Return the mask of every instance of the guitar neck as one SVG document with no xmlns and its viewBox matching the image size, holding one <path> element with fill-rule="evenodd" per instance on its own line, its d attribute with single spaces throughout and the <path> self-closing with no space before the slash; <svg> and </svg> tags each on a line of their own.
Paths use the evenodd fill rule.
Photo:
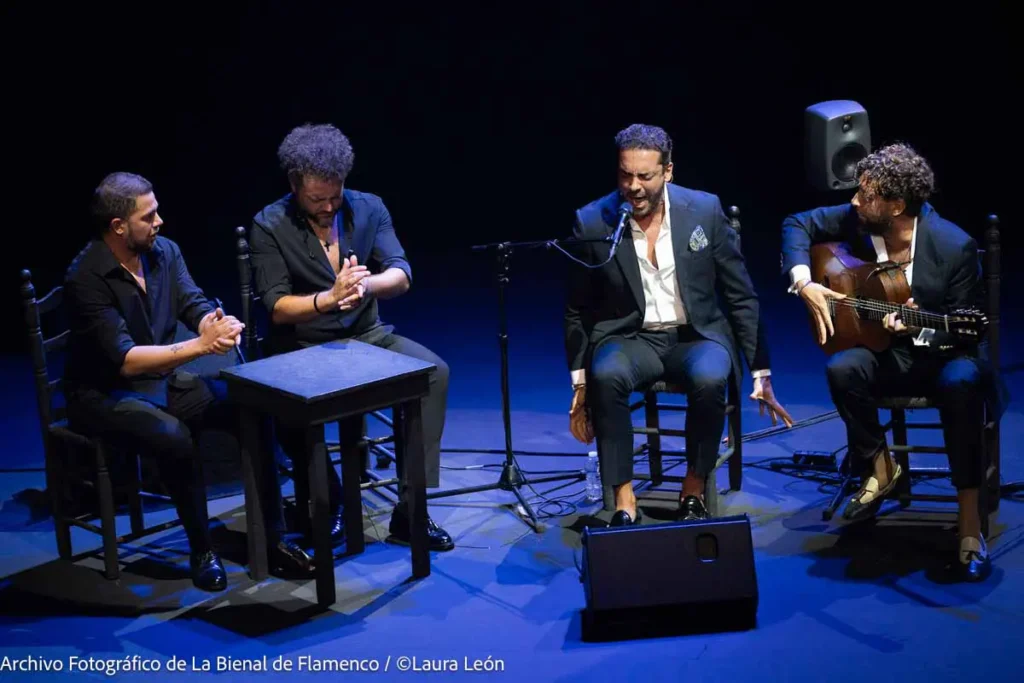
<svg viewBox="0 0 1024 683">
<path fill-rule="evenodd" d="M 899 313 L 899 317 L 907 327 L 919 327 L 948 330 L 948 316 L 919 310 L 903 305 L 877 300 L 849 297 L 840 300 L 829 299 L 830 309 L 834 317 L 837 306 L 854 308 L 862 318 L 869 320 L 881 320 L 887 315 L 894 312 Z"/>
</svg>

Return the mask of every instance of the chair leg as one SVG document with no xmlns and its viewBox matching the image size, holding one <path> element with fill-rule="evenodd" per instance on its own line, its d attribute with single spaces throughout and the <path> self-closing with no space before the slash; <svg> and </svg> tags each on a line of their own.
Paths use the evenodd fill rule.
<svg viewBox="0 0 1024 683">
<path fill-rule="evenodd" d="M 144 523 L 142 501 L 140 494 L 141 484 L 141 478 L 139 469 L 140 465 L 138 455 L 132 458 L 133 469 L 131 486 L 129 490 L 129 503 L 131 530 L 133 535 L 141 535 L 144 530 Z"/>
<path fill-rule="evenodd" d="M 656 487 L 662 484 L 663 471 L 662 452 L 660 430 L 660 418 L 657 404 L 658 400 L 657 394 L 653 392 L 646 392 L 645 397 L 645 423 L 647 428 L 655 431 L 648 433 L 647 438 L 649 466 L 652 486 Z"/>
<path fill-rule="evenodd" d="M 300 461 L 292 461 L 292 476 L 294 489 L 295 509 L 295 531 L 306 538 L 311 537 L 312 532 L 308 469 L 310 465 L 308 454 L 303 454 Z"/>
<path fill-rule="evenodd" d="M 107 459 L 107 455 L 103 446 L 98 444 L 95 453 L 97 468 L 97 491 L 100 509 L 102 534 L 103 538 L 103 550 L 105 569 L 105 575 L 107 579 L 114 580 L 119 577 L 119 568 L 114 509 L 114 499 Z"/>
<path fill-rule="evenodd" d="M 729 434 L 729 446 L 734 450 L 728 462 L 729 487 L 731 491 L 741 491 L 743 468 L 743 447 L 741 423 L 741 407 L 733 404 L 733 408 L 727 419 Z"/>
<path fill-rule="evenodd" d="M 62 560 L 70 560 L 72 552 L 70 529 L 65 517 L 64 504 L 65 487 L 61 464 L 57 461 L 58 455 L 54 450 L 53 439 L 47 436 L 44 445 L 44 455 L 46 470 L 47 489 L 50 495 L 51 508 L 55 531 L 58 553 Z"/>
<path fill-rule="evenodd" d="M 910 501 L 905 497 L 911 494 L 911 483 L 909 455 L 905 450 L 895 453 L 895 459 L 902 469 L 904 474 L 895 486 L 894 495 L 899 498 L 900 505 L 904 508 L 909 507 Z M 907 446 L 908 442 L 905 411 L 901 408 L 895 408 L 890 411 L 891 415 L 893 445 Z"/>
<path fill-rule="evenodd" d="M 979 493 L 978 504 L 982 536 L 987 539 L 989 535 L 989 527 L 990 517 L 992 513 L 989 500 L 991 495 L 990 484 L 988 480 L 988 472 L 991 455 L 986 446 L 986 430 L 983 424 L 982 429 L 982 446 L 979 466 L 981 470 L 981 484 L 979 487 Z"/>
</svg>

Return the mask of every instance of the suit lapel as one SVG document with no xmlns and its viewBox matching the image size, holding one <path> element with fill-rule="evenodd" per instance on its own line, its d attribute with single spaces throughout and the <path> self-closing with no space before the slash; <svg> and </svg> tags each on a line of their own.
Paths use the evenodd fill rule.
<svg viewBox="0 0 1024 683">
<path fill-rule="evenodd" d="M 911 286 L 911 294 L 915 301 L 920 301 L 922 297 L 922 290 L 928 288 L 937 265 L 934 256 L 933 245 L 931 239 L 931 227 L 926 213 L 922 212 L 918 220 L 915 248 L 913 258 L 913 282 Z"/>
<path fill-rule="evenodd" d="M 687 301 L 688 287 L 687 277 L 689 273 L 688 262 L 691 256 L 688 247 L 691 234 L 696 229 L 688 203 L 680 193 L 672 191 L 673 186 L 668 185 L 665 192 L 672 192 L 670 198 L 670 210 L 671 236 L 675 266 L 675 273 L 684 310 L 689 310 Z"/>
<path fill-rule="evenodd" d="M 631 227 L 627 224 L 624 228 L 622 238 L 614 257 L 622 271 L 625 279 L 628 284 L 639 311 L 643 313 L 646 308 L 646 301 L 643 292 L 638 260 L 633 240 Z"/>
</svg>

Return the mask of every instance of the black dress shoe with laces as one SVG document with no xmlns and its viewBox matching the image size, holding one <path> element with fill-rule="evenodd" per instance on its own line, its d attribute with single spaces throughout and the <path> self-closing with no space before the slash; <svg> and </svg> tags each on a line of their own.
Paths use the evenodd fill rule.
<svg viewBox="0 0 1024 683">
<path fill-rule="evenodd" d="M 641 509 L 637 506 L 635 514 L 635 518 L 632 518 L 626 510 L 616 510 L 612 516 L 608 526 L 613 527 L 619 527 L 636 525 L 640 523 L 643 517 Z"/>
<path fill-rule="evenodd" d="M 407 506 L 404 502 L 398 504 L 394 509 L 389 526 L 390 540 L 405 545 L 411 544 L 411 539 Z M 429 545 L 429 550 L 436 551 L 448 551 L 453 549 L 455 545 L 450 535 L 427 515 L 427 526 Z"/>
<path fill-rule="evenodd" d="M 191 576 L 194 585 L 201 590 L 209 592 L 223 591 L 227 585 L 227 576 L 220 559 L 213 550 L 190 554 L 190 562 Z"/>
<path fill-rule="evenodd" d="M 300 547 L 292 541 L 283 539 L 268 548 L 268 564 L 271 573 L 279 577 L 292 578 L 305 578 L 312 575 L 313 562 L 311 557 Z"/>
<path fill-rule="evenodd" d="M 688 495 L 681 500 L 679 511 L 681 521 L 699 520 L 708 519 L 709 515 L 703 501 L 698 496 Z"/>
</svg>

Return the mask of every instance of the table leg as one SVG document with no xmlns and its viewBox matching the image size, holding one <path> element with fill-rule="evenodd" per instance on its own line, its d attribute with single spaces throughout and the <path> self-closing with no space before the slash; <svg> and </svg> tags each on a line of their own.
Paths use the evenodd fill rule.
<svg viewBox="0 0 1024 683">
<path fill-rule="evenodd" d="M 399 408 L 402 414 L 401 423 L 402 437 L 396 445 L 404 452 L 395 455 L 403 465 L 403 472 L 405 479 L 404 491 L 409 511 L 413 578 L 423 578 L 430 575 L 429 541 L 427 531 L 427 516 L 424 444 L 423 439 L 421 404 L 419 398 L 402 404 Z"/>
<path fill-rule="evenodd" d="M 249 573 L 252 579 L 258 581 L 265 580 L 269 576 L 266 533 L 264 522 L 262 494 L 262 458 L 273 457 L 273 453 L 268 450 L 271 444 L 265 442 L 260 427 L 260 416 L 251 409 L 243 408 L 240 410 L 241 444 L 241 457 L 245 502 Z"/>
<path fill-rule="evenodd" d="M 316 591 L 317 595 L 317 603 L 322 606 L 335 603 L 336 599 L 333 554 L 333 546 L 330 534 L 330 508 L 327 478 L 327 468 L 331 466 L 325 440 L 324 425 L 307 426 L 305 435 L 311 505 L 313 510 L 312 520 Z"/>
<path fill-rule="evenodd" d="M 346 545 L 346 554 L 359 554 L 365 551 L 365 543 L 363 529 L 361 480 L 364 469 L 364 456 L 359 444 L 363 435 L 357 427 L 361 424 L 355 420 L 349 419 L 338 421 L 342 485 L 342 498 L 344 505 Z"/>
</svg>

